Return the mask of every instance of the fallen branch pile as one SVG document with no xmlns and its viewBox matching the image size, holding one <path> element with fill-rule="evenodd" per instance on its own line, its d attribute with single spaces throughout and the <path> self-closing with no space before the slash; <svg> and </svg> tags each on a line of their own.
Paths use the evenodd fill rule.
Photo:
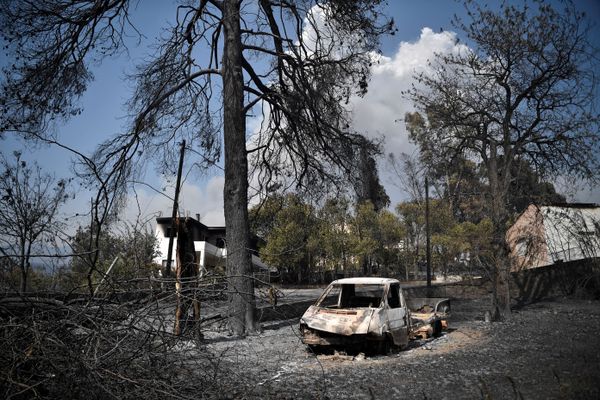
<svg viewBox="0 0 600 400">
<path fill-rule="evenodd" d="M 183 335 L 176 337 L 172 335 L 174 299 L 151 299 L 144 304 L 138 302 L 116 303 L 100 299 L 66 302 L 53 299 L 22 297 L 0 298 L 0 397 L 5 399 L 58 398 L 115 399 L 139 398 L 150 399 L 211 397 L 218 392 L 218 363 L 200 350 L 200 344 L 194 337 Z M 165 308 L 165 302 L 172 302 Z"/>
</svg>

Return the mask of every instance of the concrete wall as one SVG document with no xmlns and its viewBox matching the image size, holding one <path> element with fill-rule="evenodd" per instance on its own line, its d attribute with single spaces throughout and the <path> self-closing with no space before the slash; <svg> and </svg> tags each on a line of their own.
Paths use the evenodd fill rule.
<svg viewBox="0 0 600 400">
<path fill-rule="evenodd" d="M 582 260 L 564 263 L 560 262 L 549 266 L 521 271 L 512 274 L 511 288 L 513 301 L 518 305 L 525 304 L 549 297 L 558 296 L 576 295 L 594 298 L 600 298 L 600 259 Z"/>
<path fill-rule="evenodd" d="M 511 296 L 513 304 L 517 306 L 556 296 L 566 296 L 575 295 L 593 298 L 600 298 L 600 259 L 593 260 L 582 260 L 565 263 L 559 263 L 547 266 L 511 273 Z M 431 290 L 431 297 L 448 297 L 452 299 L 476 299 L 491 295 L 491 284 L 488 280 L 480 279 L 474 279 L 454 283 L 434 285 Z M 413 297 L 427 297 L 428 292 L 426 287 L 404 287 L 406 295 Z"/>
</svg>

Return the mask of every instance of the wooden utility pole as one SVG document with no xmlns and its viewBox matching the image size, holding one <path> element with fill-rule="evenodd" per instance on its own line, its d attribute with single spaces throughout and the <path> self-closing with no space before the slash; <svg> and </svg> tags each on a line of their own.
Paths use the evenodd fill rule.
<svg viewBox="0 0 600 400">
<path fill-rule="evenodd" d="M 426 233 L 426 257 L 427 279 L 427 288 L 430 289 L 431 287 L 431 253 L 430 238 L 431 234 L 430 230 L 429 195 L 429 190 L 428 179 L 426 176 L 425 181 L 425 211 Z"/>
<path fill-rule="evenodd" d="M 165 268 L 165 277 L 170 277 L 171 273 L 171 262 L 173 249 L 173 245 L 176 225 L 175 226 L 178 209 L 178 201 L 180 189 L 180 183 L 181 179 L 184 156 L 186 142 L 183 140 L 181 144 L 180 156 L 177 175 L 176 183 L 174 200 L 173 204 L 171 224 L 169 235 L 169 241 L 167 258 L 167 262 Z"/>
</svg>

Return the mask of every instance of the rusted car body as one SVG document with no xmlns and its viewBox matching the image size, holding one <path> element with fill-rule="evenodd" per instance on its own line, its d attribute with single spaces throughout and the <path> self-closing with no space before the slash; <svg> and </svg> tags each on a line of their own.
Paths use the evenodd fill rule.
<svg viewBox="0 0 600 400">
<path fill-rule="evenodd" d="M 419 336 L 423 337 L 439 334 L 444 327 L 450 311 L 449 299 L 413 299 L 409 302 L 405 297 L 398 280 L 387 278 L 346 278 L 332 282 L 314 305 L 310 306 L 300 320 L 300 327 L 303 343 L 312 346 L 342 346 L 365 345 L 385 351 L 392 345 L 403 347 L 407 345 L 410 339 Z M 416 308 L 414 315 L 409 307 L 412 302 Z"/>
</svg>

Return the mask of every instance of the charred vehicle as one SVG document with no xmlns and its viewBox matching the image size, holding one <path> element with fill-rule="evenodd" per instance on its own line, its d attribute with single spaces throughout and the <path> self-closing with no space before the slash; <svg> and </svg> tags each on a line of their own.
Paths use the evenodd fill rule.
<svg viewBox="0 0 600 400">
<path fill-rule="evenodd" d="M 439 335 L 446 326 L 450 310 L 450 299 L 432 298 L 406 300 L 398 280 L 386 278 L 347 278 L 334 281 L 327 288 L 314 305 L 310 306 L 300 320 L 300 329 L 303 343 L 310 346 L 364 346 L 386 353 L 393 344 L 401 348 L 407 345 L 411 338 Z"/>
</svg>

